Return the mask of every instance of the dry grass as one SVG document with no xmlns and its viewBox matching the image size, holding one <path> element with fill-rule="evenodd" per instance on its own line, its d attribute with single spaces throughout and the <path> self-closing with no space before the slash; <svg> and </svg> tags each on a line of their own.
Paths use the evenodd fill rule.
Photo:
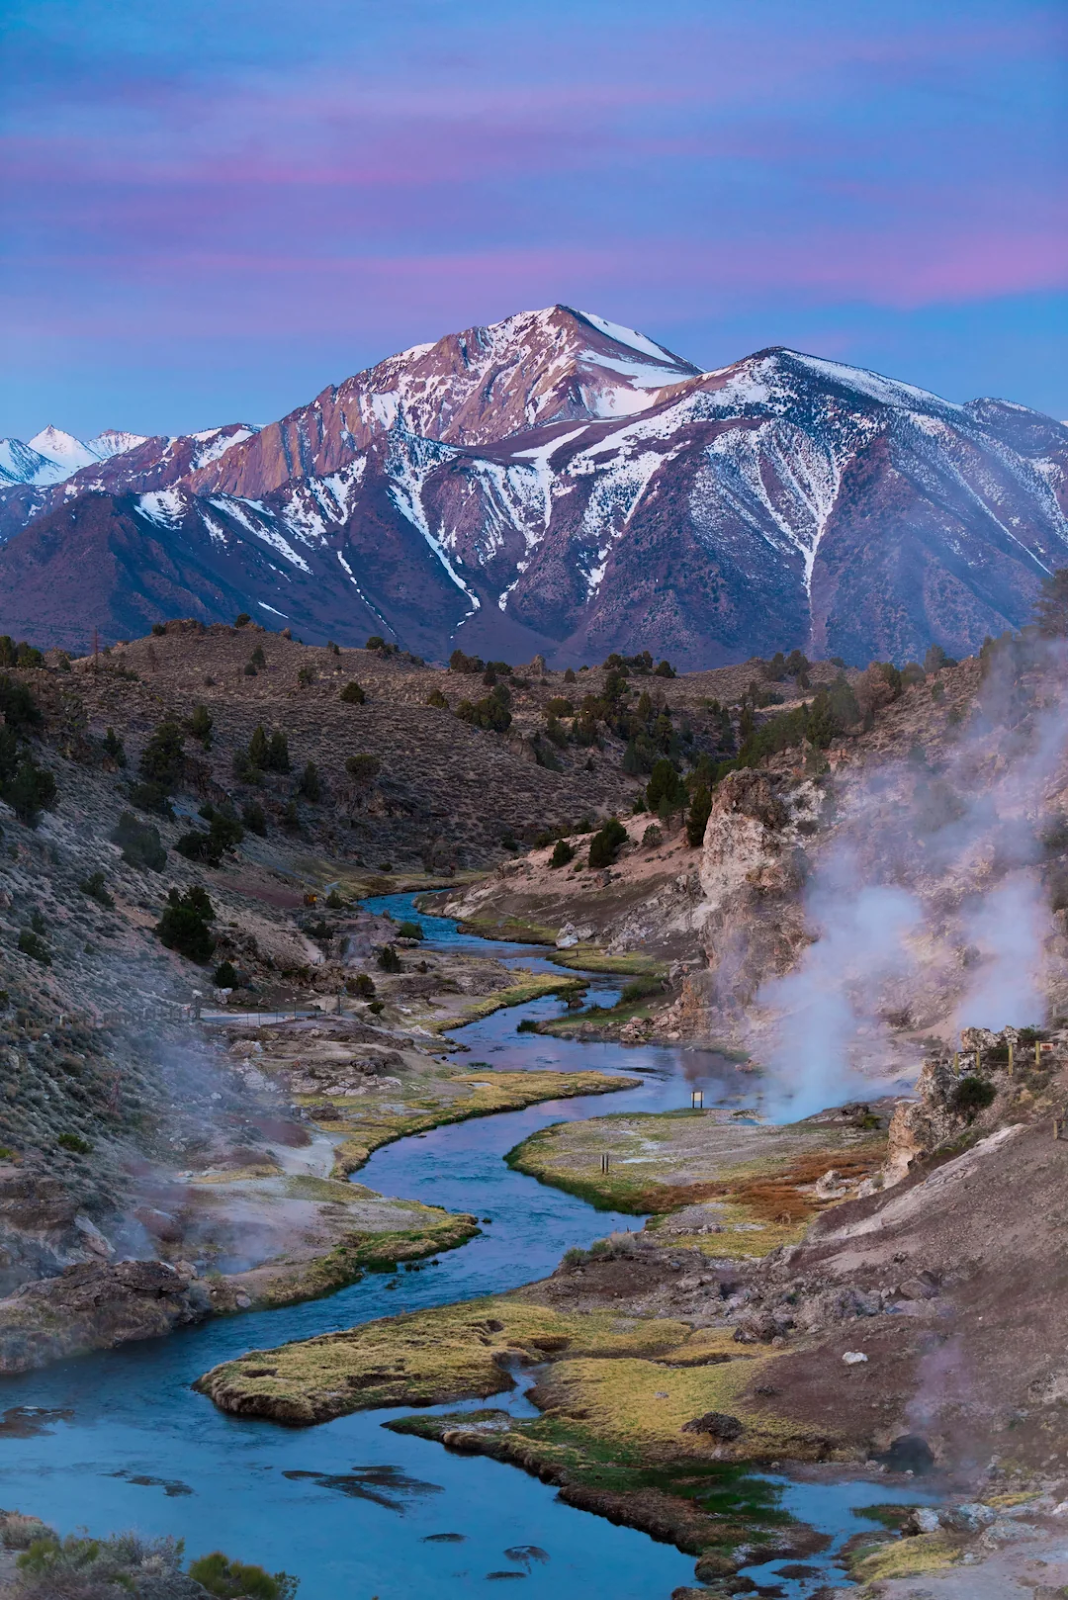
<svg viewBox="0 0 1068 1600">
<path fill-rule="evenodd" d="M 835 1445 L 827 1430 L 815 1432 L 798 1423 L 780 1418 L 764 1406 L 757 1408 L 745 1399 L 745 1392 L 775 1355 L 764 1355 L 720 1363 L 668 1368 L 663 1362 L 637 1358 L 601 1360 L 568 1358 L 554 1363 L 538 1389 L 537 1399 L 550 1415 L 580 1419 L 584 1427 L 611 1446 L 637 1448 L 644 1463 L 687 1456 L 764 1460 L 787 1456 L 793 1459 L 826 1458 Z M 684 1425 L 712 1410 L 738 1418 L 745 1431 L 728 1445 L 706 1434 L 683 1432 Z"/>
<path fill-rule="evenodd" d="M 402 1404 L 423 1405 L 491 1395 L 513 1386 L 504 1364 L 510 1359 L 541 1360 L 566 1352 L 581 1355 L 664 1354 L 686 1340 L 689 1326 L 676 1320 L 620 1319 L 615 1312 L 565 1313 L 513 1297 L 499 1297 L 372 1322 L 347 1331 L 248 1355 L 214 1369 L 197 1383 L 223 1410 L 242 1415 L 261 1415 L 296 1426 L 323 1421 L 357 1410 Z"/>
</svg>

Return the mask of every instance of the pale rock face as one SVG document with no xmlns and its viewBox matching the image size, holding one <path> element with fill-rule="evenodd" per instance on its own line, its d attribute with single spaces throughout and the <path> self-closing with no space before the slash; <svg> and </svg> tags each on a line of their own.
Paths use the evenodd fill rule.
<svg viewBox="0 0 1068 1600">
<path fill-rule="evenodd" d="M 767 773 L 743 770 L 730 775 L 717 787 L 703 842 L 699 877 L 703 898 L 694 915 L 708 962 L 708 972 L 693 985 L 704 992 L 707 1007 L 725 1021 L 737 1023 L 761 983 L 790 969 L 807 937 L 798 893 L 803 880 L 803 836 L 799 827 L 817 818 L 822 798 L 818 787 L 809 780 L 796 785 Z"/>
</svg>

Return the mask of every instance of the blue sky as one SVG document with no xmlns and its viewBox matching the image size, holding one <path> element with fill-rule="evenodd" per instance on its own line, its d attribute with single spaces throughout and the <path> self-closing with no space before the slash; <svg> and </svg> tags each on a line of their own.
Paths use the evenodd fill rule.
<svg viewBox="0 0 1068 1600">
<path fill-rule="evenodd" d="M 0 431 L 26 437 L 48 421 L 86 435 L 108 426 L 172 433 L 231 420 L 266 421 L 396 348 L 557 300 L 636 326 L 707 368 L 779 342 L 886 371 L 958 399 L 991 392 L 1067 417 L 1064 14 L 1058 7 L 1001 0 L 871 2 L 664 0 L 656 8 L 626 0 L 323 0 L 312 9 L 271 1 L 9 0 L 2 19 L 3 386 Z"/>
</svg>

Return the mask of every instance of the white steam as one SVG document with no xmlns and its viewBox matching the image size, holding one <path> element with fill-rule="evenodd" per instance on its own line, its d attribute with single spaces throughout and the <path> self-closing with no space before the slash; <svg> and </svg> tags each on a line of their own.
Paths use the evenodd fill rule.
<svg viewBox="0 0 1068 1600">
<path fill-rule="evenodd" d="M 1068 789 L 1064 643 L 1027 642 L 1024 666 L 1007 651 L 981 688 L 981 706 L 932 764 L 923 753 L 845 778 L 841 820 L 828 847 L 818 856 L 805 893 L 805 914 L 813 939 L 790 974 L 765 983 L 756 997 L 758 1015 L 771 1016 L 771 1046 L 756 1047 L 773 1071 L 768 1111 L 798 1118 L 856 1093 L 869 1098 L 879 1083 L 919 1065 L 923 1044 L 905 1031 L 938 1033 L 948 1041 L 964 1026 L 1030 1026 L 1044 1021 L 1052 979 L 1065 977 L 1065 953 L 1040 874 L 1042 828 L 1063 804 Z"/>
</svg>

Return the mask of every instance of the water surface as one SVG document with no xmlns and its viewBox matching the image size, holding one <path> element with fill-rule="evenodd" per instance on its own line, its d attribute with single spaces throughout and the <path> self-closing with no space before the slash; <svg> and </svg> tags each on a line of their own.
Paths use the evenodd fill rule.
<svg viewBox="0 0 1068 1600">
<path fill-rule="evenodd" d="M 601 1211 L 513 1171 L 501 1159 L 514 1144 L 553 1122 L 627 1109 L 656 1111 L 688 1106 L 693 1087 L 705 1090 L 705 1104 L 750 1105 L 755 1085 L 715 1051 L 555 1040 L 515 1032 L 521 1018 L 559 1015 L 565 1003 L 552 997 L 493 1015 L 456 1033 L 471 1050 L 464 1060 L 509 1069 L 595 1069 L 643 1077 L 640 1089 L 553 1103 L 437 1129 L 378 1150 L 357 1178 L 386 1195 L 409 1197 L 488 1218 L 478 1239 L 418 1271 L 371 1275 L 325 1300 L 217 1321 L 158 1340 L 80 1359 L 0 1384 L 0 1409 L 43 1407 L 40 1429 L 0 1426 L 0 1504 L 42 1517 L 65 1532 L 84 1526 L 97 1533 L 129 1528 L 184 1537 L 191 1556 L 215 1549 L 300 1576 L 300 1600 L 453 1600 L 514 1585 L 532 1600 L 583 1600 L 609 1594 L 621 1600 L 665 1600 L 674 1587 L 692 1581 L 693 1560 L 645 1536 L 562 1505 L 551 1488 L 514 1469 L 479 1457 L 453 1456 L 434 1443 L 385 1432 L 381 1423 L 412 1408 L 362 1413 L 305 1431 L 224 1415 L 189 1386 L 205 1369 L 253 1349 L 340 1329 L 380 1316 L 504 1290 L 549 1274 L 569 1246 L 587 1246 L 614 1228 L 640 1227 L 642 1219 Z M 538 950 L 460 934 L 453 922 L 416 913 L 411 896 L 390 896 L 367 905 L 425 925 L 428 945 L 490 953 L 513 964 L 548 968 Z M 849 1507 L 826 1498 L 812 1507 L 821 1526 L 844 1526 Z M 591 976 L 591 996 L 608 1005 L 619 991 L 618 978 Z M 492 1402 L 531 1414 L 521 1389 Z M 885 1490 L 864 1485 L 864 1499 L 889 1498 Z"/>
</svg>

